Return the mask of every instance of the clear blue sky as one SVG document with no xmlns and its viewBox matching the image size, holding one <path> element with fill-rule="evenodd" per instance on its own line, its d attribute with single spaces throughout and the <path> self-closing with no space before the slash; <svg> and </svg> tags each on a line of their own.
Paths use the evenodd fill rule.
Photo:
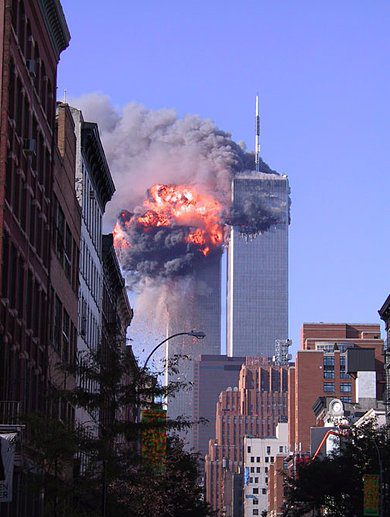
<svg viewBox="0 0 390 517">
<path fill-rule="evenodd" d="M 244 141 L 252 150 L 254 138 L 254 95 L 259 92 L 261 101 L 262 157 L 273 168 L 289 176 L 292 192 L 292 220 L 290 236 L 290 334 L 297 349 L 300 327 L 303 321 L 379 322 L 377 311 L 389 293 L 390 149 L 390 2 L 386 0 L 211 0 L 147 0 L 141 1 L 61 0 L 72 36 L 70 47 L 62 54 L 59 71 L 58 96 L 62 97 L 64 88 L 71 97 L 95 91 L 106 93 L 119 108 L 131 100 L 153 109 L 172 106 L 181 116 L 190 113 L 213 119 L 219 127 L 232 133 L 234 139 Z"/>
</svg>

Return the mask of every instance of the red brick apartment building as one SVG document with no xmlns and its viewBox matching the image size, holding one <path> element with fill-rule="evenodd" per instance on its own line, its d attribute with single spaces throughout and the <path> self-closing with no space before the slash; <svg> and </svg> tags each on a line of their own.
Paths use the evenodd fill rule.
<svg viewBox="0 0 390 517">
<path fill-rule="evenodd" d="M 317 425 L 313 409 L 313 404 L 319 396 L 334 396 L 346 402 L 355 402 L 356 393 L 355 380 L 350 377 L 346 370 L 346 351 L 349 347 L 372 348 L 375 352 L 375 361 L 377 376 L 377 399 L 382 398 L 385 382 L 383 364 L 383 341 L 380 335 L 380 326 L 376 324 L 350 324 L 304 323 L 301 330 L 301 350 L 297 353 L 295 367 L 290 368 L 288 374 L 288 405 L 289 443 L 291 451 L 299 451 L 306 452 L 310 451 L 310 427 Z"/>
<path fill-rule="evenodd" d="M 310 455 L 310 428 L 318 425 L 313 407 L 318 397 L 335 397 L 347 402 L 357 403 L 357 387 L 356 380 L 347 373 L 346 353 L 349 348 L 357 348 L 373 349 L 375 356 L 376 384 L 376 396 L 378 401 L 382 398 L 385 383 L 383 363 L 383 341 L 380 335 L 380 326 L 376 324 L 345 324 L 323 323 L 307 323 L 302 326 L 300 349 L 297 354 L 295 366 L 289 368 L 288 375 L 288 412 L 289 442 L 290 452 L 295 454 L 287 458 L 278 455 L 274 466 L 270 470 L 269 475 L 268 514 L 272 517 L 283 516 L 283 472 L 290 467 L 292 463 L 306 460 Z M 295 462 L 289 462 L 287 467 L 287 460 L 293 458 Z"/>
<path fill-rule="evenodd" d="M 232 515 L 234 506 L 241 504 L 242 488 L 234 489 L 236 476 L 243 470 L 243 439 L 245 435 L 261 438 L 275 436 L 277 423 L 287 419 L 287 367 L 269 365 L 266 358 L 246 358 L 246 364 L 242 366 L 240 374 L 238 387 L 228 388 L 220 394 L 216 409 L 216 432 L 215 439 L 209 441 L 209 450 L 205 460 L 206 498 L 219 515 Z"/>
<path fill-rule="evenodd" d="M 53 196 L 53 170 L 56 140 L 55 133 L 56 89 L 57 66 L 60 54 L 68 45 L 70 36 L 59 0 L 36 1 L 6 0 L 0 3 L 0 98 L 1 102 L 0 125 L 0 283 L 1 290 L 0 313 L 0 401 L 20 401 L 25 412 L 43 408 L 45 399 L 46 367 L 48 353 L 51 239 L 53 232 L 52 216 Z"/>
</svg>

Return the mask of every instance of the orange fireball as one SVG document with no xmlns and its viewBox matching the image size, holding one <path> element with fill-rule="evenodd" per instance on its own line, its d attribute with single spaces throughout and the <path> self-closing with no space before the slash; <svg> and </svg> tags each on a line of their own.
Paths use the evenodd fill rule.
<svg viewBox="0 0 390 517">
<path fill-rule="evenodd" d="M 147 198 L 143 203 L 144 213 L 129 216 L 129 212 L 123 211 L 120 216 L 120 224 L 116 226 L 114 232 L 115 248 L 121 248 L 132 245 L 123 238 L 126 233 L 126 228 L 134 224 L 144 229 L 145 232 L 160 227 L 183 227 L 187 229 L 183 238 L 185 243 L 195 247 L 206 257 L 212 250 L 222 246 L 224 238 L 224 233 L 221 221 L 222 206 L 219 201 L 210 195 L 199 192 L 195 187 L 186 185 L 171 185 L 155 184 L 149 189 Z"/>
</svg>

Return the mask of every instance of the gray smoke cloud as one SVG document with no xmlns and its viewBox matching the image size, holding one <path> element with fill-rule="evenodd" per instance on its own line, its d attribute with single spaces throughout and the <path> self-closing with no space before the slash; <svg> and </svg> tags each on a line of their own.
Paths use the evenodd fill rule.
<svg viewBox="0 0 390 517">
<path fill-rule="evenodd" d="M 72 101 L 73 105 L 82 110 L 85 120 L 97 122 L 110 168 L 116 187 L 116 191 L 112 200 L 108 205 L 105 217 L 105 231 L 112 231 L 117 220 L 126 234 L 126 240 L 132 245 L 120 252 L 119 257 L 123 271 L 135 272 L 137 280 L 145 278 L 160 279 L 186 275 L 217 253 L 221 253 L 223 249 L 218 247 L 205 257 L 196 245 L 185 243 L 185 238 L 193 227 L 173 225 L 145 230 L 142 226 L 135 224 L 126 225 L 124 220 L 134 214 L 142 215 L 142 203 L 149 188 L 156 183 L 194 186 L 203 193 L 213 195 L 222 205 L 221 224 L 238 226 L 241 232 L 249 235 L 261 233 L 278 224 L 284 208 L 276 199 L 270 199 L 265 191 L 260 197 L 254 196 L 231 208 L 231 179 L 237 172 L 254 169 L 254 154 L 246 152 L 243 146 L 233 141 L 230 134 L 221 130 L 211 121 L 191 114 L 179 119 L 175 110 L 165 109 L 152 111 L 139 104 L 130 103 L 121 110 L 115 108 L 107 96 L 99 94 L 89 94 Z M 260 162 L 260 170 L 266 173 L 275 173 L 266 163 Z"/>
</svg>

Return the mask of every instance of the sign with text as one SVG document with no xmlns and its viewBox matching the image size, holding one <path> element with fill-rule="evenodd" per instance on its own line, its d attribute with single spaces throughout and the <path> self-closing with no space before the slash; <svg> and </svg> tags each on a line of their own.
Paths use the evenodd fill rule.
<svg viewBox="0 0 390 517">
<path fill-rule="evenodd" d="M 141 452 L 143 461 L 151 465 L 162 467 L 165 463 L 166 455 L 166 430 L 163 424 L 166 422 L 166 410 L 160 410 L 148 409 L 141 412 L 141 420 L 143 424 L 146 424 L 142 431 Z"/>
<path fill-rule="evenodd" d="M 379 475 L 364 475 L 363 479 L 364 489 L 364 507 L 363 516 L 379 516 L 379 501 L 380 497 L 379 486 Z"/>
</svg>

